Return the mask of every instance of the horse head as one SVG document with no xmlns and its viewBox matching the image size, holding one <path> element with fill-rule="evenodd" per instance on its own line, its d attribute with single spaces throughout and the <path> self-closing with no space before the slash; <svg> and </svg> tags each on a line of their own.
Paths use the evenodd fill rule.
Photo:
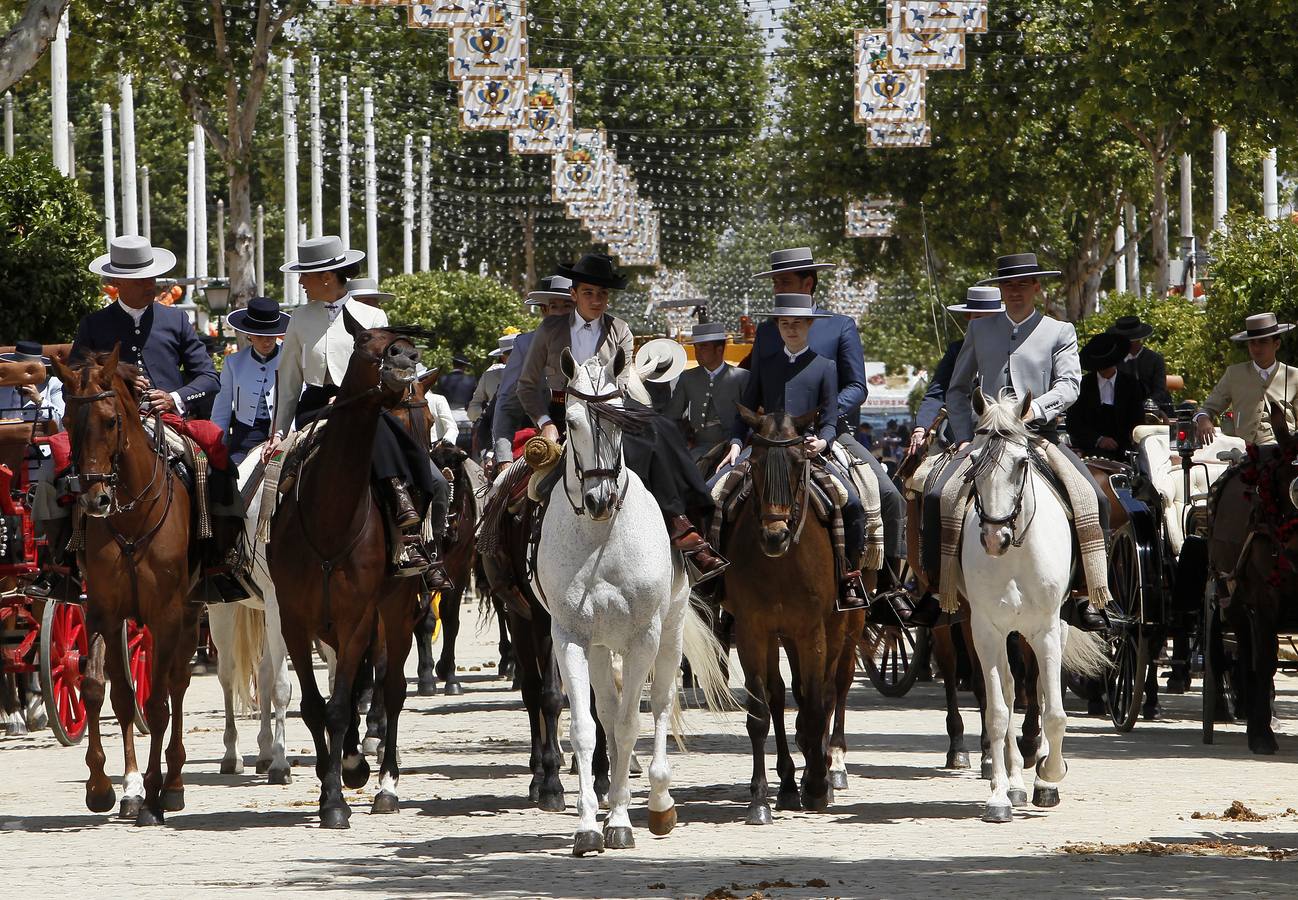
<svg viewBox="0 0 1298 900">
<path fill-rule="evenodd" d="M 606 521 L 618 506 L 620 498 L 620 479 L 623 465 L 622 446 L 622 427 L 629 422 L 618 381 L 628 363 L 621 348 L 607 365 L 595 357 L 579 365 L 566 348 L 561 357 L 562 371 L 567 380 L 565 392 L 565 416 L 570 463 L 579 486 L 585 511 L 596 521 Z"/>
<path fill-rule="evenodd" d="M 402 401 L 411 385 L 415 383 L 419 354 L 415 341 L 415 337 L 428 337 L 427 333 L 420 329 L 401 326 L 387 326 L 379 328 L 367 328 L 361 325 L 344 306 L 343 312 L 345 329 L 354 339 L 352 359 L 348 371 L 348 378 L 360 378 L 364 389 L 377 389 L 386 407 L 394 407 Z"/>
<path fill-rule="evenodd" d="M 760 409 L 755 412 L 738 403 L 739 416 L 753 429 L 750 463 L 755 493 L 760 509 L 760 544 L 764 555 L 774 558 L 784 556 L 793 544 L 797 527 L 796 517 L 806 511 L 806 478 L 797 476 L 804 472 L 810 458 L 801 432 L 815 421 L 818 409 L 795 417 L 779 410 L 767 415 Z"/>
<path fill-rule="evenodd" d="M 1015 543 L 1019 517 L 1023 509 L 1024 495 L 1033 464 L 1029 433 L 1023 420 L 1033 402 L 1030 392 L 1021 401 L 1006 391 L 997 401 L 989 400 L 979 388 L 973 395 L 973 408 L 978 417 L 974 461 L 964 478 L 973 485 L 973 497 L 981 528 L 980 540 L 985 551 L 990 557 L 1000 557 Z"/>
</svg>

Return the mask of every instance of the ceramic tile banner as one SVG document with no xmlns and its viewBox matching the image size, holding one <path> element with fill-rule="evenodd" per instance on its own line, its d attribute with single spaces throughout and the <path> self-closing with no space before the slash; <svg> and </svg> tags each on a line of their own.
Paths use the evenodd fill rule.
<svg viewBox="0 0 1298 900">
<path fill-rule="evenodd" d="M 574 107 L 572 69 L 533 68 L 528 70 L 524 98 L 524 106 L 520 122 L 510 131 L 510 150 L 515 153 L 530 154 L 554 153 L 568 148 L 572 144 Z"/>
<path fill-rule="evenodd" d="M 935 0 L 888 0 L 888 20 L 902 31 L 981 33 L 987 32 L 988 0 L 967 0 L 963 2 L 939 2 Z"/>
<path fill-rule="evenodd" d="M 440 2 L 426 3 L 411 3 L 409 7 L 408 26 L 412 28 L 430 28 L 447 29 L 452 27 L 474 24 L 473 14 L 479 4 L 472 2 L 454 2 L 454 0 L 440 0 Z"/>
<path fill-rule="evenodd" d="M 509 130 L 519 126 L 523 119 L 526 94 L 526 78 L 509 79 L 473 78 L 461 80 L 459 93 L 460 129 L 469 131 L 488 130 Z"/>
<path fill-rule="evenodd" d="M 575 129 L 570 148 L 552 155 L 552 199 L 557 202 L 572 200 L 588 200 L 596 197 L 607 169 L 611 168 L 612 160 L 605 157 L 605 144 L 603 132 L 597 129 Z"/>
<path fill-rule="evenodd" d="M 883 122 L 921 122 L 925 120 L 926 73 L 924 69 L 902 69 L 892 65 L 890 36 L 887 30 L 857 30 L 855 45 L 856 74 L 853 111 L 854 121 L 860 124 Z"/>
<path fill-rule="evenodd" d="M 892 234 L 896 219 L 895 204 L 891 199 L 855 200 L 846 205 L 846 214 L 845 233 L 847 237 L 886 237 Z"/>
<path fill-rule="evenodd" d="M 928 70 L 959 70 L 965 68 L 966 60 L 965 34 L 961 32 L 927 32 L 894 30 L 897 23 L 892 21 L 890 31 L 890 59 L 893 65 L 899 68 L 918 68 Z"/>
<path fill-rule="evenodd" d="M 867 131 L 867 148 L 929 147 L 932 140 L 931 126 L 927 123 L 881 123 L 870 125 Z"/>
<path fill-rule="evenodd" d="M 528 48 L 524 7 L 521 3 L 492 1 L 474 4 L 471 24 L 450 27 L 450 53 L 449 76 L 455 81 L 470 77 L 520 78 L 526 75 Z"/>
</svg>

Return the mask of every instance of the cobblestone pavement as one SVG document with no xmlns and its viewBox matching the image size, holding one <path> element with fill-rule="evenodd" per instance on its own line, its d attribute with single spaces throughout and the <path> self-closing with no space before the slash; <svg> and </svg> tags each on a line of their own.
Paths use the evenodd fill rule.
<svg viewBox="0 0 1298 900">
<path fill-rule="evenodd" d="M 933 897 L 1082 896 L 1089 897 L 1298 896 L 1298 861 L 1217 856 L 1063 853 L 1069 842 L 1220 841 L 1298 851 L 1298 817 L 1283 811 L 1298 804 L 1298 677 L 1280 677 L 1281 753 L 1257 759 L 1246 750 L 1242 726 L 1222 726 L 1214 746 L 1200 743 L 1198 692 L 1165 699 L 1166 718 L 1122 736 L 1071 700 L 1066 753 L 1071 765 L 1057 809 L 1022 811 L 1009 826 L 978 821 L 987 790 L 975 773 L 941 771 L 945 745 L 940 684 L 920 684 L 902 700 L 886 700 L 863 680 L 854 690 L 848 719 L 850 783 L 827 814 L 777 813 L 773 827 L 743 826 L 751 766 L 742 714 L 689 713 L 689 752 L 671 754 L 681 824 L 671 836 L 654 839 L 645 828 L 645 778 L 634 780 L 637 849 L 577 860 L 569 856 L 575 777 L 565 775 L 569 812 L 547 815 L 527 803 L 527 724 L 519 698 L 494 676 L 494 625 L 474 635 L 468 626 L 460 653 L 467 691 L 462 697 L 410 697 L 402 721 L 401 814 L 383 817 L 367 814 L 375 783 L 349 796 L 356 811 L 349 832 L 326 832 L 315 827 L 318 790 L 308 736 L 294 705 L 288 735 L 295 780 L 287 787 L 271 787 L 252 772 L 256 723 L 240 720 L 247 775 L 221 776 L 221 697 L 215 675 L 196 676 L 186 701 L 187 809 L 170 815 L 167 827 L 143 830 L 83 808 L 84 747 L 60 749 L 47 732 L 0 740 L 0 857 L 5 863 L 4 895 L 164 897 L 334 895 L 448 897 Z M 1219 814 L 1237 800 L 1266 818 L 1258 822 L 1195 818 L 1194 813 Z M 106 730 L 110 773 L 122 771 L 115 723 Z M 976 734 L 976 712 L 966 705 L 965 724 Z"/>
</svg>

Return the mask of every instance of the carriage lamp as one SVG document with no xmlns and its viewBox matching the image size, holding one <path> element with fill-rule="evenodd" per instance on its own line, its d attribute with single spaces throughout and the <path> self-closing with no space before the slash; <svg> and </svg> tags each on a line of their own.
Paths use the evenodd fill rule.
<svg viewBox="0 0 1298 900">
<path fill-rule="evenodd" d="M 211 279 L 204 288 L 204 294 L 211 312 L 218 316 L 222 314 L 228 309 L 230 289 L 228 281 L 221 279 Z"/>
</svg>

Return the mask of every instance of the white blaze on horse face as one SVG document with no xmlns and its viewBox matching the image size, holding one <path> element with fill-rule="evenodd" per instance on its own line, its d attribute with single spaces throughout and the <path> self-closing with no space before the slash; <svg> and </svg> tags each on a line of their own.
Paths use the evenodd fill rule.
<svg viewBox="0 0 1298 900">
<path fill-rule="evenodd" d="M 613 474 L 620 470 L 622 439 L 620 429 L 592 413 L 586 401 L 570 395 L 566 402 L 567 443 L 570 451 L 567 463 L 574 490 L 580 494 L 580 503 L 593 521 L 607 521 L 617 507 L 619 496 L 618 477 Z M 616 385 L 608 376 L 608 370 L 596 357 L 577 367 L 569 388 L 589 396 L 598 396 L 608 392 Z M 609 405 L 620 405 L 620 399 L 611 399 Z M 587 471 L 601 473 L 587 475 Z"/>
<path fill-rule="evenodd" d="M 975 487 L 980 507 L 981 543 L 988 556 L 995 558 L 1003 555 L 1016 539 L 1016 531 L 1022 525 L 1023 507 L 1027 500 L 1022 494 L 1027 488 L 1027 472 L 1029 463 L 1026 445 L 1010 440 L 996 441 L 992 448 L 985 447 L 983 452 L 994 452 L 998 455 L 975 477 Z"/>
</svg>

